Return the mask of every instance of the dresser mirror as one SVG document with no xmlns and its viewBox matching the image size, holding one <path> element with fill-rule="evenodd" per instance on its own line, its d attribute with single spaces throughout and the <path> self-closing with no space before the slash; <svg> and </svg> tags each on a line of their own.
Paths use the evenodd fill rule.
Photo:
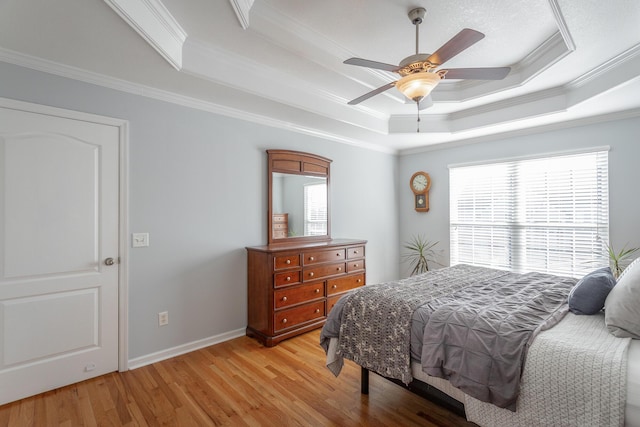
<svg viewBox="0 0 640 427">
<path fill-rule="evenodd" d="M 267 150 L 268 160 L 269 197 L 268 206 L 268 243 L 276 243 L 294 241 L 315 241 L 330 240 L 330 211 L 329 194 L 330 188 L 329 181 L 331 160 L 326 158 L 307 153 L 287 150 Z"/>
</svg>

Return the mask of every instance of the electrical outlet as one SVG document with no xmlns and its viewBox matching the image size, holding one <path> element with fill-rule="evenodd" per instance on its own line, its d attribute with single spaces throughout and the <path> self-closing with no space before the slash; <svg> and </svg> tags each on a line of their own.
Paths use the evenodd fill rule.
<svg viewBox="0 0 640 427">
<path fill-rule="evenodd" d="M 158 322 L 159 326 L 163 326 L 168 325 L 169 322 L 168 311 L 166 311 L 158 313 Z"/>
</svg>

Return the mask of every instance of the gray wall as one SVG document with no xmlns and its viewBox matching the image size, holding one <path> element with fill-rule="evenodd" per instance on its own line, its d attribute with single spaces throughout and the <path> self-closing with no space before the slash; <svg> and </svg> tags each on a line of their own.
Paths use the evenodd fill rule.
<svg viewBox="0 0 640 427">
<path fill-rule="evenodd" d="M 367 239 L 367 283 L 373 283 L 395 279 L 408 274 L 407 265 L 399 263 L 400 245 L 418 232 L 440 242 L 441 261 L 448 264 L 449 250 L 448 165 L 452 164 L 607 145 L 611 146 L 610 159 L 610 233 L 613 244 L 640 246 L 640 202 L 634 187 L 640 180 L 640 142 L 640 120 L 636 118 L 539 133 L 396 157 L 391 155 L 242 121 L 27 69 L 0 62 L 0 97 L 20 100 L 124 119 L 130 121 L 130 232 L 150 232 L 151 247 L 130 249 L 129 306 L 130 358 L 136 358 L 198 340 L 243 329 L 246 325 L 246 247 L 266 243 L 267 206 L 266 149 L 273 148 L 306 151 L 333 159 L 331 174 L 332 236 Z M 409 178 L 418 169 L 431 173 L 430 212 L 418 213 L 413 210 L 413 194 L 409 188 Z M 170 325 L 161 328 L 157 327 L 157 313 L 166 310 L 170 313 Z"/>
<path fill-rule="evenodd" d="M 449 164 L 484 161 L 581 149 L 592 147 L 610 146 L 609 158 L 610 222 L 610 240 L 616 249 L 628 244 L 632 247 L 640 247 L 640 199 L 637 195 L 636 185 L 640 182 L 640 162 L 640 117 L 555 130 L 444 149 L 439 149 L 401 156 L 399 161 L 400 233 L 401 244 L 416 234 L 423 234 L 433 241 L 439 241 L 438 246 L 442 252 L 440 259 L 447 266 L 449 259 Z M 409 187 L 409 179 L 418 169 L 429 173 L 432 181 L 430 193 L 430 212 L 420 213 L 413 211 L 413 194 Z M 408 275 L 406 265 L 402 265 L 401 274 Z"/>
<path fill-rule="evenodd" d="M 130 232 L 150 232 L 150 247 L 130 249 L 129 306 L 129 356 L 133 359 L 184 344 L 245 328 L 247 319 L 246 246 L 265 244 L 267 237 L 267 191 L 266 148 L 289 149 L 309 152 L 333 159 L 331 174 L 332 237 L 367 239 L 367 279 L 368 283 L 396 279 L 398 275 L 398 233 L 396 199 L 397 157 L 391 155 L 242 121 L 35 71 L 0 62 L 0 97 L 13 99 L 124 119 L 130 121 Z M 157 327 L 157 312 L 169 310 L 170 325 Z"/>
</svg>

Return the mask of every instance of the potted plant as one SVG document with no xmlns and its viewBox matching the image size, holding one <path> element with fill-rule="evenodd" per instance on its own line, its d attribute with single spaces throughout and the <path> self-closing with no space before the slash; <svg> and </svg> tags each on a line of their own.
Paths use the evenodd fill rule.
<svg viewBox="0 0 640 427">
<path fill-rule="evenodd" d="M 629 259 L 632 255 L 640 249 L 640 248 L 631 248 L 627 249 L 626 245 L 618 252 L 616 252 L 612 244 L 607 244 L 607 251 L 613 273 L 616 278 L 618 278 L 630 260 Z"/>
<path fill-rule="evenodd" d="M 428 240 L 422 235 L 414 235 L 411 240 L 405 243 L 404 248 L 409 252 L 405 252 L 402 256 L 402 261 L 409 263 L 410 267 L 412 267 L 411 276 L 429 271 L 429 264 L 432 263 L 438 264 L 436 260 L 435 262 L 436 252 L 434 248 L 439 242 L 432 242 Z"/>
</svg>

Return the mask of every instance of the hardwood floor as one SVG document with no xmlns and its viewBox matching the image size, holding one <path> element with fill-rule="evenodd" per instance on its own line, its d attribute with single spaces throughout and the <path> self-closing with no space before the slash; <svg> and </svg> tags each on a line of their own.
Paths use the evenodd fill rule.
<svg viewBox="0 0 640 427">
<path fill-rule="evenodd" d="M 324 353 L 319 346 L 319 330 L 283 342 L 272 348 L 266 348 L 246 336 L 123 373 L 114 373 L 5 405 L 0 407 L 0 426 L 234 426 L 475 426 L 452 413 L 423 399 L 376 375 L 370 375 L 370 395 L 360 395 L 360 368 L 348 361 L 339 377 L 335 378 L 324 366 Z"/>
</svg>

